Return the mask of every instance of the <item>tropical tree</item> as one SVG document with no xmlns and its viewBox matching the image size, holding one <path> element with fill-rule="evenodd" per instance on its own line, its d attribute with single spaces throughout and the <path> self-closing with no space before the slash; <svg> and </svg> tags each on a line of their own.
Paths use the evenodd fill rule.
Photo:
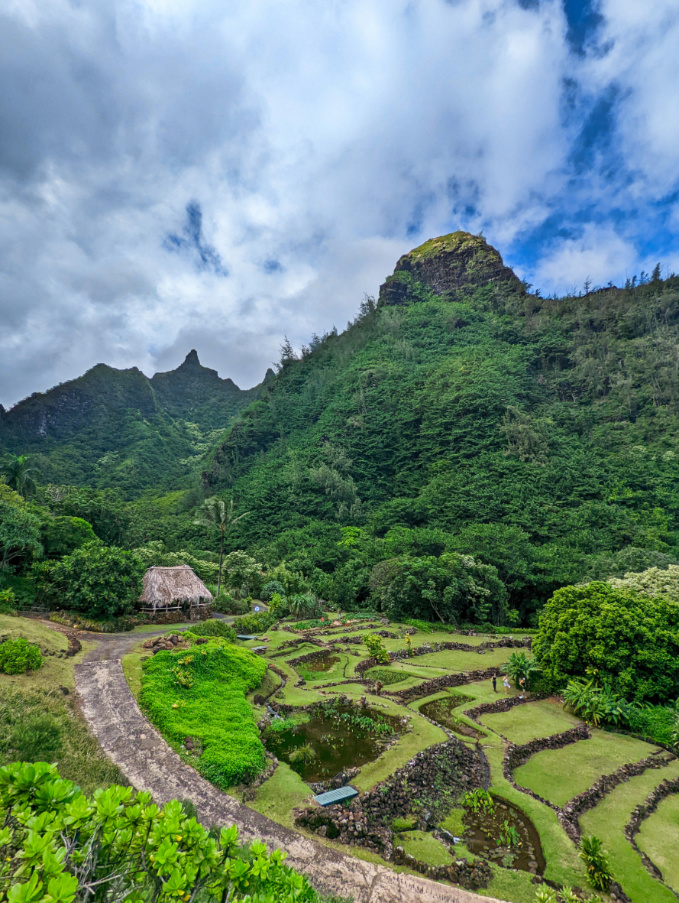
<svg viewBox="0 0 679 903">
<path fill-rule="evenodd" d="M 245 512 L 236 516 L 234 512 L 234 504 L 232 499 L 226 501 L 215 496 L 204 501 L 194 522 L 195 525 L 219 530 L 220 536 L 220 549 L 217 594 L 219 599 L 221 584 L 224 545 L 227 532 L 250 512 Z"/>
<path fill-rule="evenodd" d="M 42 553 L 42 546 L 40 540 L 40 522 L 37 516 L 30 511 L 21 497 L 4 483 L 0 482 L 0 570 L 15 565 L 19 562 L 28 560 Z"/>
<path fill-rule="evenodd" d="M 588 722 L 597 726 L 601 723 L 611 723 L 616 725 L 628 722 L 630 710 L 635 707 L 612 691 L 609 686 L 600 687 L 595 685 L 593 679 L 586 682 L 579 680 L 571 680 L 563 694 L 564 705 L 570 708 L 574 713 Z"/>
<path fill-rule="evenodd" d="M 27 455 L 20 455 L 11 458 L 5 469 L 5 475 L 7 484 L 24 498 L 35 489 L 35 482 L 32 475 L 36 470 L 29 466 L 29 459 Z"/>
</svg>

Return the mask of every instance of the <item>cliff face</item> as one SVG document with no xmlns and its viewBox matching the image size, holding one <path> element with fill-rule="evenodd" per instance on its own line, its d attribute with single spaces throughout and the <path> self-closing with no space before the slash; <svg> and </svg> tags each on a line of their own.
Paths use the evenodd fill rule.
<svg viewBox="0 0 679 903">
<path fill-rule="evenodd" d="M 393 273 L 380 288 L 379 303 L 384 306 L 399 305 L 426 299 L 426 292 L 451 300 L 467 290 L 494 283 L 502 286 L 504 290 L 522 291 L 522 283 L 509 267 L 504 265 L 501 255 L 481 237 L 460 231 L 432 239 L 401 257 Z"/>
</svg>

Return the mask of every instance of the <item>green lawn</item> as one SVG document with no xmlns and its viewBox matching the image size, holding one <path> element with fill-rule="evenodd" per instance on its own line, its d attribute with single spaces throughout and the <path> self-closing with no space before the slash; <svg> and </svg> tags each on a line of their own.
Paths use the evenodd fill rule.
<svg viewBox="0 0 679 903">
<path fill-rule="evenodd" d="M 666 883 L 679 893 L 679 795 L 674 795 L 662 800 L 657 809 L 650 817 L 643 821 L 637 839 L 638 846 L 648 855 L 651 860 L 660 870 Z"/>
<path fill-rule="evenodd" d="M 565 711 L 560 703 L 552 700 L 542 700 L 515 707 L 506 712 L 487 714 L 480 719 L 482 723 L 517 745 L 524 745 L 533 739 L 546 737 L 566 731 L 580 723 L 579 719 Z"/>
<path fill-rule="evenodd" d="M 499 667 L 508 660 L 511 650 L 503 648 L 489 650 L 482 654 L 470 651 L 447 650 L 418 656 L 411 660 L 418 669 L 424 667 L 443 668 L 446 672 L 455 671 L 468 671 L 486 669 L 493 667 Z"/>
<path fill-rule="evenodd" d="M 533 755 L 526 764 L 514 770 L 514 778 L 518 785 L 529 788 L 556 805 L 561 806 L 593 784 L 602 775 L 611 773 L 624 764 L 637 761 L 649 755 L 658 748 L 625 735 L 593 730 L 591 739 L 577 742 L 556 750 L 544 750 Z"/>
<path fill-rule="evenodd" d="M 310 801 L 312 794 L 310 787 L 284 762 L 280 762 L 273 776 L 258 789 L 256 799 L 248 804 L 252 808 L 280 824 L 290 827 L 294 827 L 293 809 L 302 805 L 306 801 Z"/>
<path fill-rule="evenodd" d="M 651 876 L 644 866 L 639 855 L 630 845 L 623 834 L 624 825 L 628 822 L 634 808 L 645 800 L 654 788 L 666 778 L 671 779 L 679 777 L 679 762 L 675 761 L 665 768 L 649 770 L 614 789 L 593 809 L 583 815 L 580 821 L 584 833 L 597 835 L 604 843 L 613 875 L 622 885 L 624 890 L 634 903 L 676 903 L 676 896 Z M 658 825 L 658 832 L 661 836 L 664 829 Z M 650 833 L 655 833 L 655 827 Z M 676 859 L 676 847 L 674 853 Z"/>
<path fill-rule="evenodd" d="M 0 674 L 0 684 L 19 687 L 26 689 L 50 689 L 61 686 L 71 690 L 74 686 L 74 665 L 80 663 L 87 652 L 93 648 L 93 642 L 82 643 L 83 649 L 74 657 L 58 657 L 54 654 L 43 654 L 43 667 L 27 674 L 10 675 Z M 7 615 L 0 615 L 0 636 L 7 635 L 13 638 L 22 637 L 33 643 L 37 643 L 45 653 L 64 653 L 68 648 L 69 643 L 65 635 L 38 620 Z"/>
<path fill-rule="evenodd" d="M 421 861 L 434 866 L 447 865 L 451 863 L 452 858 L 447 848 L 429 833 L 415 830 L 401 833 L 394 838 L 394 844 L 402 846 L 406 852 Z"/>
</svg>

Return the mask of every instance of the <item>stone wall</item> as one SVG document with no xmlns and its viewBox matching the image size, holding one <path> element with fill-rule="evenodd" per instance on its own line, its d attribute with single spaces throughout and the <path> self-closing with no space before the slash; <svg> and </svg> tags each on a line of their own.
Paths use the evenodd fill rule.
<svg viewBox="0 0 679 903">
<path fill-rule="evenodd" d="M 664 884 L 664 880 L 661 872 L 650 859 L 637 845 L 636 836 L 640 829 L 641 823 L 655 811 L 662 800 L 673 794 L 679 793 L 679 778 L 671 779 L 666 779 L 654 789 L 644 802 L 635 808 L 628 823 L 624 829 L 625 836 L 635 850 L 640 856 L 645 866 L 652 876 Z"/>
<path fill-rule="evenodd" d="M 467 684 L 492 678 L 493 674 L 497 673 L 497 667 L 487 669 L 444 675 L 400 691 L 390 691 L 386 686 L 382 692 L 391 696 L 404 704 L 413 699 L 429 696 L 447 688 L 463 686 Z"/>
</svg>

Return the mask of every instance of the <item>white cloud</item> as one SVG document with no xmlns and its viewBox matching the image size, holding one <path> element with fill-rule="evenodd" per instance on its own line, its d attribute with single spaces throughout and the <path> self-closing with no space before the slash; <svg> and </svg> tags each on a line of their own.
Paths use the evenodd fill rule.
<svg viewBox="0 0 679 903">
<path fill-rule="evenodd" d="M 352 316 L 365 292 L 374 294 L 401 254 L 430 236 L 461 227 L 483 231 L 504 252 L 552 214 L 588 195 L 611 205 L 600 171 L 589 172 L 574 189 L 568 158 L 580 123 L 563 117 L 563 78 L 580 79 L 582 94 L 594 97 L 615 81 L 626 88 L 632 125 L 622 132 L 625 160 L 660 190 L 672 180 L 674 123 L 662 120 L 663 104 L 673 103 L 671 87 L 653 74 L 649 51 L 633 47 L 634 28 L 641 28 L 632 2 L 603 3 L 614 51 L 593 61 L 570 54 L 561 3 L 550 0 L 529 11 L 512 0 L 352 0 L 323 3 L 305 0 L 218 3 L 212 0 L 103 0 L 85 5 L 56 0 L 7 6 L 0 20 L 0 124 L 0 314 L 0 399 L 4 404 L 78 374 L 102 359 L 115 366 L 139 366 L 149 373 L 175 365 L 195 345 L 203 361 L 246 387 L 259 381 L 286 333 L 297 346 Z M 632 238 L 609 227 L 598 238 L 591 229 L 560 246 L 550 243 L 551 276 L 544 259 L 536 269 L 560 291 L 586 276 L 607 281 L 621 254 L 635 255 Z M 202 205 L 204 241 L 218 252 L 229 277 L 194 267 L 196 255 L 168 252 L 165 237 L 182 232 L 187 202 Z M 663 35 L 659 65 L 666 80 L 674 77 L 670 38 Z M 636 191 L 633 179 L 623 190 L 626 197 Z M 668 1 L 655 20 L 673 12 Z"/>
</svg>

